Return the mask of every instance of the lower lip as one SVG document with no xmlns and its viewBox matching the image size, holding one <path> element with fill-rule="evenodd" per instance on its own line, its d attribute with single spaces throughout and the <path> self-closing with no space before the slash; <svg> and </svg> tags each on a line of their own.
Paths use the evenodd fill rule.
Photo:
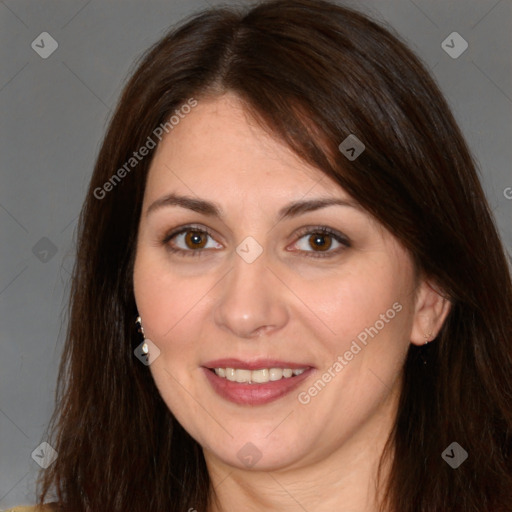
<svg viewBox="0 0 512 512">
<path fill-rule="evenodd" d="M 278 399 L 290 393 L 300 385 L 312 372 L 314 368 L 309 368 L 299 375 L 288 378 L 283 378 L 277 381 L 269 381 L 268 383 L 254 384 L 242 383 L 234 382 L 222 377 L 217 376 L 214 372 L 207 368 L 203 368 L 207 378 L 214 390 L 222 397 L 234 403 L 244 405 L 262 405 Z"/>
</svg>

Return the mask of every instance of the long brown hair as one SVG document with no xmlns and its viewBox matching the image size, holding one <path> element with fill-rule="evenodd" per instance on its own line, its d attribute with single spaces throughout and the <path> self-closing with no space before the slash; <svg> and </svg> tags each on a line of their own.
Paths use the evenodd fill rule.
<svg viewBox="0 0 512 512">
<path fill-rule="evenodd" d="M 410 346 L 403 372 L 403 385 L 397 417 L 385 451 L 393 459 L 381 510 L 396 512 L 510 512 L 512 506 L 512 286 L 507 261 L 469 151 L 442 94 L 422 64 L 398 38 L 362 14 L 323 0 L 275 0 L 244 9 L 212 9 L 193 16 L 149 50 L 126 86 L 101 148 L 81 215 L 70 302 L 68 334 L 59 374 L 56 409 L 50 425 L 50 443 L 58 452 L 57 461 L 41 474 L 39 503 L 53 493 L 64 511 L 154 512 L 195 510 L 205 511 L 213 495 L 201 448 L 173 417 L 160 396 L 149 371 L 132 353 L 141 340 L 134 324 L 136 314 L 132 278 L 137 229 L 151 154 L 139 162 L 104 194 L 97 193 L 173 112 L 193 97 L 197 101 L 229 91 L 237 93 L 255 119 L 274 136 L 286 142 L 299 156 L 333 178 L 405 246 L 420 271 L 439 286 L 453 306 L 437 339 L 425 347 Z M 352 133 L 367 146 L 358 158 L 350 162 L 337 146 Z M 440 454 L 455 441 L 470 455 L 456 470 L 446 463 Z"/>
</svg>

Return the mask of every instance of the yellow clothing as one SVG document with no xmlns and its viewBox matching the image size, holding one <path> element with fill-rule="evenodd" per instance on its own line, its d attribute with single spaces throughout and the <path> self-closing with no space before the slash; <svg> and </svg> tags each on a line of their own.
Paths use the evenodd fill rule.
<svg viewBox="0 0 512 512">
<path fill-rule="evenodd" d="M 35 506 L 18 506 L 20 507 L 16 507 L 8 509 L 2 512 L 40 512 L 38 511 L 42 509 L 37 510 Z M 52 512 L 52 509 L 48 506 L 46 504 L 42 510 L 45 512 Z"/>
</svg>

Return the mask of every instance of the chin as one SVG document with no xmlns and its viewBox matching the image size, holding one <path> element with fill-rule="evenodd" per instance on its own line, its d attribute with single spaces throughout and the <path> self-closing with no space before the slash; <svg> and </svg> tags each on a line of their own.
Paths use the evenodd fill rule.
<svg viewBox="0 0 512 512">
<path fill-rule="evenodd" d="M 202 445 L 209 447 L 204 451 L 209 453 L 214 457 L 220 460 L 225 464 L 240 469 L 258 471 L 276 471 L 295 465 L 307 455 L 304 451 L 304 439 L 301 439 L 299 432 L 293 433 L 282 432 L 278 439 L 265 438 L 266 433 L 271 431 L 266 425 L 264 429 L 255 428 L 239 432 L 229 442 L 219 441 Z M 296 446 L 302 447 L 299 451 Z"/>
</svg>

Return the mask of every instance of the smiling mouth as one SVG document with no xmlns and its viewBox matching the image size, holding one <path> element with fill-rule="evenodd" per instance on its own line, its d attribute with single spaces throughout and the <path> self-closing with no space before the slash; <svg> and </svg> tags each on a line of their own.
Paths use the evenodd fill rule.
<svg viewBox="0 0 512 512">
<path fill-rule="evenodd" d="M 280 362 L 274 360 L 245 362 L 238 360 L 219 360 L 208 364 L 202 368 L 207 381 L 215 392 L 221 397 L 237 405 L 258 406 L 272 402 L 288 395 L 314 373 L 315 369 L 308 365 Z"/>
<path fill-rule="evenodd" d="M 232 382 L 254 384 L 261 384 L 278 381 L 284 379 L 288 379 L 300 375 L 309 368 L 299 368 L 295 369 L 287 368 L 280 368 L 276 367 L 256 369 L 257 370 L 241 369 L 228 367 L 224 368 L 218 367 L 209 369 L 218 376 Z"/>
</svg>

